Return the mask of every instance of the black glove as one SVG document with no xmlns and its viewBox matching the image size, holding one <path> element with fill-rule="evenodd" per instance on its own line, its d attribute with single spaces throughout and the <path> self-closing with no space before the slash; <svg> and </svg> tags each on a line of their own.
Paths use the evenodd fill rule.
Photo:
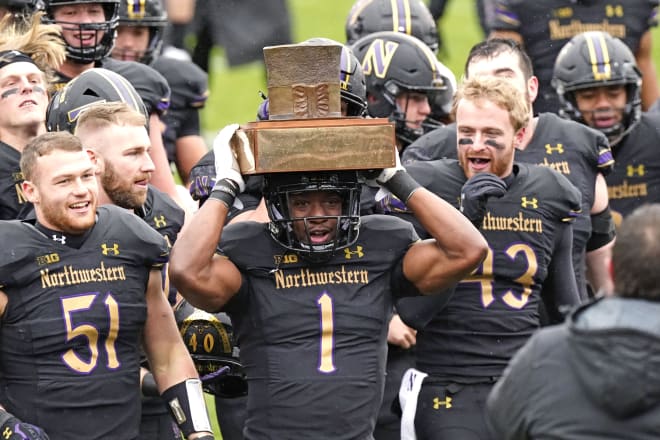
<svg viewBox="0 0 660 440">
<path fill-rule="evenodd" d="M 215 170 L 215 157 L 212 150 L 205 154 L 200 160 L 191 170 L 189 179 L 191 183 L 190 186 L 190 193 L 193 199 L 202 203 L 208 198 L 215 184 L 216 177 Z"/>
<path fill-rule="evenodd" d="M 207 374 L 200 377 L 203 389 L 206 393 L 218 396 L 224 398 L 233 398 L 247 395 L 247 381 L 245 377 L 242 373 L 233 373 L 229 367 L 225 366 L 212 373 Z"/>
<path fill-rule="evenodd" d="M 0 432 L 3 440 L 49 440 L 48 435 L 39 427 L 21 421 L 11 414 L 3 410 L 0 410 Z"/>
<path fill-rule="evenodd" d="M 478 173 L 468 180 L 463 186 L 461 192 L 461 197 L 460 210 L 477 228 L 481 227 L 486 210 L 486 204 L 489 197 L 501 197 L 506 193 L 507 185 L 502 179 L 491 173 Z"/>
</svg>

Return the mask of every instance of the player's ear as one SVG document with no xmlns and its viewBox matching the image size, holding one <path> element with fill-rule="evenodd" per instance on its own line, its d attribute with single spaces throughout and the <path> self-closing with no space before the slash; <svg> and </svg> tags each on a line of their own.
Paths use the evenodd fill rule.
<svg viewBox="0 0 660 440">
<path fill-rule="evenodd" d="M 514 135 L 514 146 L 518 146 L 521 145 L 526 129 L 526 127 L 521 127 Z"/>
<path fill-rule="evenodd" d="M 533 103 L 536 99 L 538 95 L 539 87 L 538 78 L 535 76 L 531 76 L 527 82 L 527 87 L 530 100 L 530 103 Z"/>
<path fill-rule="evenodd" d="M 96 166 L 96 170 L 95 174 L 101 174 L 104 169 L 104 162 L 101 155 L 97 154 L 94 149 L 88 148 L 87 147 L 86 151 L 91 160 L 94 164 Z"/>
<path fill-rule="evenodd" d="M 34 204 L 38 204 L 40 201 L 39 194 L 38 190 L 33 182 L 26 180 L 21 183 L 21 189 L 22 193 L 26 200 Z"/>
</svg>

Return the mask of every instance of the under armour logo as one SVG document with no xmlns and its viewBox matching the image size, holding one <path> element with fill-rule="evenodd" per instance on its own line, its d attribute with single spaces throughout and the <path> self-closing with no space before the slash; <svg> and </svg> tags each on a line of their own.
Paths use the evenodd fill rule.
<svg viewBox="0 0 660 440">
<path fill-rule="evenodd" d="M 357 245 L 356 250 L 352 251 L 348 248 L 344 248 L 345 258 L 345 259 L 350 260 L 354 254 L 356 256 L 361 259 L 364 255 L 362 246 L 358 246 Z"/>
<path fill-rule="evenodd" d="M 433 408 L 437 410 L 438 409 L 440 409 L 440 407 L 444 407 L 449 410 L 452 406 L 451 401 L 452 403 L 452 398 L 448 396 L 443 400 L 441 400 L 437 397 L 433 399 Z"/>
<path fill-rule="evenodd" d="M 553 147 L 552 145 L 548 144 L 545 145 L 546 152 L 549 156 L 553 154 L 553 152 L 557 152 L 559 154 L 563 154 L 564 152 L 563 144 L 557 144 Z"/>
<path fill-rule="evenodd" d="M 161 216 L 154 216 L 153 218 L 156 228 L 161 228 L 167 226 L 167 222 L 164 215 L 159 215 Z"/>
<path fill-rule="evenodd" d="M 66 240 L 66 236 L 59 236 L 59 237 L 55 234 L 53 234 L 52 237 L 53 241 L 57 241 L 61 243 L 61 244 L 65 244 Z"/>
<path fill-rule="evenodd" d="M 114 256 L 115 255 L 119 255 L 119 247 L 117 243 L 114 243 L 112 247 L 108 247 L 106 243 L 103 243 L 101 246 L 103 255 L 109 255 L 109 252 L 112 252 Z"/>
<path fill-rule="evenodd" d="M 640 176 L 644 176 L 645 172 L 645 168 L 643 164 L 641 164 L 637 166 L 636 167 L 632 165 L 627 165 L 627 176 L 629 177 L 633 177 L 636 173 Z"/>
<path fill-rule="evenodd" d="M 536 209 L 538 208 L 538 202 L 537 198 L 532 198 L 528 200 L 526 196 L 522 196 L 524 197 L 521 197 L 521 207 L 526 208 L 530 207 Z"/>
</svg>

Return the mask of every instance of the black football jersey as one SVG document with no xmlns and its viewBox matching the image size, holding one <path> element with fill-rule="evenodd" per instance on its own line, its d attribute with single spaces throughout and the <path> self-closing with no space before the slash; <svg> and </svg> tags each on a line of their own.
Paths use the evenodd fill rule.
<svg viewBox="0 0 660 440">
<path fill-rule="evenodd" d="M 533 136 L 524 150 L 516 150 L 515 158 L 517 162 L 529 163 L 549 167 L 563 174 L 581 193 L 582 211 L 573 224 L 574 262 L 578 282 L 582 295 L 586 298 L 586 286 L 584 257 L 588 240 L 591 235 L 591 224 L 590 213 L 594 200 L 594 192 L 597 173 L 607 175 L 611 170 L 614 163 L 613 156 L 607 138 L 600 132 L 573 121 L 563 119 L 552 113 L 542 113 L 538 117 Z M 457 157 L 456 125 L 452 124 L 432 131 L 419 139 L 405 150 L 402 159 L 407 164 L 421 160 L 431 160 Z"/>
<path fill-rule="evenodd" d="M 96 63 L 95 67 L 100 67 L 105 68 L 119 74 L 128 80 L 136 90 L 144 103 L 148 114 L 156 113 L 161 114 L 167 110 L 170 104 L 170 89 L 165 78 L 153 68 L 138 62 L 118 60 L 111 58 L 106 58 Z M 58 90 L 64 87 L 72 78 L 65 76 L 61 72 L 57 72 L 57 77 L 53 85 L 53 89 Z"/>
<path fill-rule="evenodd" d="M 5 250 L 0 256 L 0 287 L 8 297 L 8 303 L 1 321 L 0 341 L 2 381 L 1 403 L 7 410 L 26 422 L 41 426 L 53 440 L 78 439 L 131 439 L 137 436 L 140 414 L 139 365 L 142 329 L 147 318 L 145 291 L 150 271 L 166 263 L 168 250 L 164 239 L 135 215 L 115 206 L 101 206 L 97 212 L 97 222 L 78 250 L 47 237 L 30 222 L 14 220 L 0 223 L 0 240 Z"/>
<path fill-rule="evenodd" d="M 176 59 L 160 56 L 150 65 L 166 79 L 171 90 L 169 110 L 161 118 L 166 127 L 162 137 L 170 162 L 176 163 L 176 140 L 182 137 L 194 135 L 200 135 L 200 119 L 199 110 L 204 107 L 209 94 L 208 87 L 208 75 L 195 64 Z"/>
<path fill-rule="evenodd" d="M 22 206 L 27 202 L 22 192 L 21 184 L 24 180 L 23 176 L 20 170 L 20 161 L 21 153 L 16 149 L 1 141 L 0 142 L 0 220 L 12 220 L 17 218 Z"/>
<path fill-rule="evenodd" d="M 170 248 L 173 246 L 185 220 L 185 211 L 165 193 L 150 185 L 147 194 L 147 199 L 143 205 L 134 212 L 145 221 L 150 226 L 165 238 Z M 176 302 L 176 296 L 177 290 L 171 283 L 166 287 L 168 291 L 168 300 L 173 306 Z"/>
<path fill-rule="evenodd" d="M 628 215 L 636 208 L 646 203 L 660 203 L 660 113 L 643 113 L 639 123 L 614 149 L 614 155 L 616 162 L 612 171 L 606 178 L 610 205 L 616 223 L 620 224 L 622 218 Z"/>
<path fill-rule="evenodd" d="M 185 219 L 185 212 L 170 196 L 149 184 L 147 198 L 143 206 L 135 210 L 135 213 L 145 221 L 150 226 L 161 234 L 167 241 L 170 247 L 175 243 L 176 238 L 184 223 Z"/>
<path fill-rule="evenodd" d="M 419 293 L 403 276 L 401 262 L 406 250 L 419 239 L 409 223 L 391 216 L 372 215 L 363 217 L 357 242 L 349 248 L 339 250 L 326 264 L 312 265 L 273 241 L 265 224 L 250 222 L 231 224 L 224 229 L 219 250 L 236 264 L 243 275 L 243 286 L 225 308 L 233 321 L 240 343 L 240 356 L 247 374 L 249 386 L 246 429 L 247 438 L 256 439 L 288 438 L 325 439 L 368 439 L 373 429 L 382 397 L 386 355 L 386 339 L 394 292 L 398 295 Z"/>
<path fill-rule="evenodd" d="M 581 192 L 582 211 L 573 224 L 573 245 L 574 267 L 582 297 L 587 298 L 587 284 L 585 274 L 585 257 L 587 243 L 591 235 L 591 223 L 590 212 L 593 205 L 596 178 L 599 172 L 606 176 L 611 170 L 614 162 L 607 138 L 600 132 L 573 121 L 563 119 L 552 113 L 543 113 L 539 115 L 537 125 L 531 140 L 525 150 L 516 150 L 515 157 L 516 161 L 535 164 L 552 168 L 565 176 Z"/>
<path fill-rule="evenodd" d="M 525 49 L 532 61 L 534 71 L 539 80 L 539 94 L 534 104 L 535 112 L 558 112 L 559 103 L 554 90 L 550 84 L 555 60 L 561 49 L 572 37 L 586 31 L 604 31 L 622 40 L 636 54 L 642 35 L 652 26 L 657 25 L 657 10 L 658 0 L 630 0 L 623 2 L 607 2 L 579 0 L 545 0 L 541 1 L 511 0 L 497 0 L 495 16 L 491 25 L 491 30 L 503 30 L 514 31 L 520 34 L 524 42 Z"/>
<path fill-rule="evenodd" d="M 429 132 L 420 137 L 403 150 L 401 157 L 402 164 L 406 165 L 413 162 L 436 160 L 446 158 L 457 159 L 457 143 L 456 124 L 452 123 L 440 127 Z"/>
<path fill-rule="evenodd" d="M 509 360 L 539 326 L 538 308 L 543 284 L 551 278 L 574 277 L 573 273 L 554 273 L 548 269 L 556 264 L 553 260 L 558 235 L 564 232 L 567 223 L 572 222 L 580 208 L 580 193 L 565 177 L 549 168 L 516 162 L 514 176 L 504 197 L 488 199 L 486 214 L 480 230 L 488 242 L 489 250 L 485 260 L 473 273 L 458 284 L 450 300 L 417 335 L 417 364 L 420 370 L 436 376 L 448 378 L 466 377 L 479 378 L 499 376 Z M 457 207 L 462 186 L 466 180 L 463 170 L 455 159 L 413 163 L 407 168 L 412 177 L 432 192 Z M 407 298 L 407 304 L 420 300 L 421 314 L 427 305 L 426 298 Z"/>
</svg>

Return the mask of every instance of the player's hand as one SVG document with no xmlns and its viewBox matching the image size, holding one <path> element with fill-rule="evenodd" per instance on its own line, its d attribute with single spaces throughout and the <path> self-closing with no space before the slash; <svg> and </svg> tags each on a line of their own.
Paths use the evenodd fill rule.
<svg viewBox="0 0 660 440">
<path fill-rule="evenodd" d="M 491 197 L 501 197 L 507 192 L 507 185 L 501 178 L 491 173 L 478 173 L 468 180 L 462 187 L 461 194 L 460 210 L 478 229 L 481 225 L 486 211 L 487 200 Z"/>
<path fill-rule="evenodd" d="M 254 169 L 254 159 L 249 146 L 249 141 L 245 133 L 240 129 L 238 124 L 229 124 L 220 130 L 213 142 L 213 149 L 215 157 L 215 166 L 216 182 L 223 179 L 229 179 L 239 186 L 241 193 L 245 188 L 245 182 L 242 176 L 241 169 L 239 162 L 239 151 L 244 158 L 243 165 L 248 169 Z"/>
<path fill-rule="evenodd" d="M 0 431 L 3 440 L 49 440 L 48 435 L 40 428 L 34 425 L 24 422 L 23 422 L 11 414 L 3 410 L 0 410 Z"/>
<path fill-rule="evenodd" d="M 193 199 L 197 201 L 205 201 L 209 196 L 214 186 L 216 177 L 215 172 L 215 160 L 213 152 L 211 151 L 204 156 L 198 163 L 194 165 L 190 172 L 190 185 L 189 192 Z"/>
<path fill-rule="evenodd" d="M 394 150 L 395 162 L 395 166 L 390 168 L 386 168 L 381 171 L 377 176 L 375 180 L 379 185 L 383 186 L 399 171 L 405 171 L 405 169 L 402 165 L 400 160 L 400 156 L 398 150 L 395 145 Z"/>
<path fill-rule="evenodd" d="M 405 349 L 409 349 L 416 344 L 416 335 L 417 331 L 407 326 L 401 319 L 398 314 L 394 314 L 389 324 L 387 342 L 392 345 L 396 345 Z"/>
</svg>

